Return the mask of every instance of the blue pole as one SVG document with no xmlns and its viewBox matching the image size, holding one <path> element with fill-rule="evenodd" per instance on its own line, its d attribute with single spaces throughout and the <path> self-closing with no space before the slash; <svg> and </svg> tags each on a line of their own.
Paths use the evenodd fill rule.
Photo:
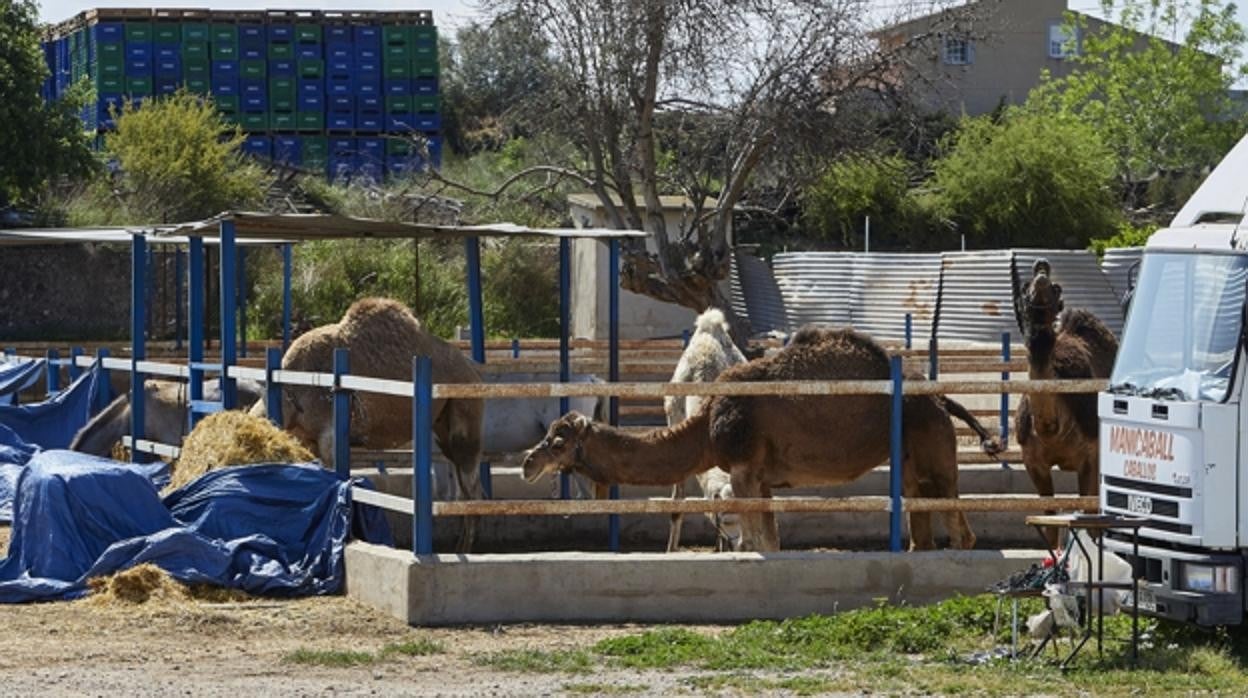
<svg viewBox="0 0 1248 698">
<path fill-rule="evenodd" d="M 512 357 L 517 359 L 520 355 L 521 348 L 520 345 L 520 340 L 517 338 L 513 338 L 511 342 Z"/>
<path fill-rule="evenodd" d="M 175 300 L 174 304 L 175 312 L 175 340 L 174 348 L 176 352 L 183 349 L 184 332 L 183 288 L 184 278 L 184 261 L 182 248 L 178 247 L 175 251 L 174 261 L 175 263 L 174 282 Z"/>
<path fill-rule="evenodd" d="M 903 389 L 902 358 L 894 355 L 891 359 L 890 369 L 892 384 L 890 427 L 890 551 L 901 552 L 902 508 L 902 440 L 903 428 L 902 421 Z"/>
<path fill-rule="evenodd" d="M 189 371 L 188 388 L 189 399 L 193 403 L 203 400 L 203 389 L 204 371 L 199 366 L 203 363 L 205 354 L 206 320 L 206 307 L 204 243 L 202 237 L 191 237 L 189 241 L 188 254 L 188 301 L 189 305 L 188 316 Z M 190 411 L 188 428 L 193 429 L 200 416 L 194 411 Z"/>
<path fill-rule="evenodd" d="M 908 350 L 912 348 L 913 322 L 912 314 L 906 312 L 905 317 L 905 348 Z"/>
<path fill-rule="evenodd" d="M 131 412 L 131 462 L 145 462 L 144 456 L 137 449 L 137 441 L 144 438 L 145 408 L 144 376 L 138 371 L 137 363 L 146 359 L 146 345 L 144 332 L 146 323 L 146 301 L 147 297 L 146 280 L 147 271 L 146 238 L 142 235 L 133 235 L 132 240 L 131 271 L 132 275 L 131 348 L 130 398 Z"/>
<path fill-rule="evenodd" d="M 349 359 L 348 350 L 344 348 L 335 348 L 333 355 L 333 370 L 334 380 L 332 413 L 333 419 L 333 453 L 335 469 L 340 478 L 345 479 L 350 478 L 350 424 L 351 392 L 340 388 L 341 376 L 349 374 Z"/>
<path fill-rule="evenodd" d="M 236 299 L 236 259 L 235 231 L 233 222 L 227 220 L 220 223 L 220 333 L 221 365 L 220 381 L 223 410 L 234 409 L 237 401 L 236 384 L 235 379 L 228 376 L 228 371 L 236 362 Z"/>
<path fill-rule="evenodd" d="M 236 247 L 237 253 L 237 290 L 239 351 L 239 356 L 245 358 L 247 354 L 247 287 L 246 264 L 246 247 Z"/>
<path fill-rule="evenodd" d="M 620 258 L 619 239 L 612 238 L 609 244 L 609 381 L 614 383 L 619 381 L 619 305 L 620 289 L 619 266 Z M 618 552 L 620 548 L 620 524 L 618 515 L 609 515 L 609 549 L 613 552 Z M 619 396 L 610 396 L 609 401 L 609 421 L 612 426 L 619 426 Z M 619 498 L 619 489 L 617 485 L 612 485 L 609 490 L 609 498 L 614 500 Z"/>
<path fill-rule="evenodd" d="M 97 362 L 100 368 L 100 381 L 95 410 L 97 411 L 103 409 L 113 400 L 111 382 L 111 372 L 109 368 L 104 367 L 104 359 L 109 358 L 111 354 L 110 349 L 101 347 L 96 351 Z"/>
<path fill-rule="evenodd" d="M 414 460 L 412 489 L 415 510 L 413 514 L 413 553 L 417 555 L 429 555 L 433 553 L 432 432 L 432 362 L 430 357 L 413 357 L 413 454 Z"/>
<path fill-rule="evenodd" d="M 56 349 L 47 349 L 45 357 L 45 363 L 46 395 L 50 397 L 53 396 L 60 391 L 60 378 L 59 351 Z"/>
<path fill-rule="evenodd" d="M 1001 447 L 1004 449 L 1008 448 L 1009 430 L 1009 394 L 1003 391 L 1000 397 L 1000 422 L 999 426 Z M 1007 381 L 1011 378 L 1008 366 L 1011 359 L 1010 332 L 1002 332 L 1002 343 L 1001 348 L 1002 360 L 1006 367 L 1001 374 L 1002 381 Z M 1002 468 L 1009 469 L 1009 463 L 1005 460 L 1001 461 Z"/>
<path fill-rule="evenodd" d="M 559 352 L 560 364 L 560 383 L 570 382 L 570 333 L 571 251 L 571 239 L 560 237 L 559 250 L 559 298 L 560 332 Z M 570 481 L 568 473 L 559 473 L 560 498 L 565 500 L 570 497 Z M 570 409 L 570 400 L 566 397 L 560 397 L 560 415 L 567 414 Z"/>
<path fill-rule="evenodd" d="M 689 342 L 690 344 L 692 334 L 690 330 L 686 328 L 687 329 L 682 330 L 682 340 L 684 348 L 688 348 Z"/>
<path fill-rule="evenodd" d="M 154 266 L 154 248 L 150 246 L 146 248 L 145 282 L 146 286 L 146 309 L 149 313 L 155 309 L 154 297 L 156 289 Z"/>
<path fill-rule="evenodd" d="M 283 296 L 282 319 L 282 345 L 283 351 L 289 348 L 291 342 L 292 294 L 291 290 L 292 284 L 292 244 L 283 244 L 282 249 L 283 271 Z"/>
<path fill-rule="evenodd" d="M 78 365 L 78 358 L 82 356 L 84 352 L 82 347 L 71 347 L 70 352 L 70 362 L 68 370 L 69 378 L 71 382 L 77 379 L 81 374 L 81 369 Z"/>
<path fill-rule="evenodd" d="M 471 350 L 473 360 L 484 365 L 486 360 L 485 351 L 485 333 L 483 311 L 483 289 L 480 259 L 480 243 L 478 237 L 465 238 L 465 248 L 471 333 Z M 492 494 L 492 480 L 489 462 L 481 462 L 479 466 L 479 475 L 485 497 L 490 498 Z"/>
<path fill-rule="evenodd" d="M 939 374 L 938 339 L 934 336 L 929 339 L 929 380 L 938 380 Z"/>
<path fill-rule="evenodd" d="M 275 347 L 268 347 L 266 351 L 265 361 L 266 383 L 266 411 L 271 422 L 280 428 L 284 425 L 282 413 L 282 386 L 274 381 L 273 373 L 281 368 L 282 350 Z"/>
</svg>

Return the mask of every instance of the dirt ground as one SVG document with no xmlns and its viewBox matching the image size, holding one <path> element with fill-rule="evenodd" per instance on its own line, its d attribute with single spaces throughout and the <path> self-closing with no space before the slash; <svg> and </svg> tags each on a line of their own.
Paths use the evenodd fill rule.
<svg viewBox="0 0 1248 698">
<path fill-rule="evenodd" d="M 373 695 L 547 695 L 627 693 L 631 695 L 667 695 L 692 692 L 686 679 L 706 672 L 613 670 L 577 674 L 504 672 L 480 664 L 491 653 L 507 650 L 584 648 L 605 637 L 638 631 L 639 626 L 510 626 L 418 629 L 341 596 L 289 601 L 258 600 L 217 603 L 190 601 L 101 606 L 85 601 L 0 606 L 0 624 L 5 639 L 0 648 L 0 695 L 250 696 Z M 386 646 L 422 638 L 441 642 L 443 652 L 424 656 L 390 656 L 351 668 L 293 663 L 291 654 L 305 649 L 378 653 Z M 0 558 L 7 547 L 10 529 L 0 526 Z"/>
</svg>

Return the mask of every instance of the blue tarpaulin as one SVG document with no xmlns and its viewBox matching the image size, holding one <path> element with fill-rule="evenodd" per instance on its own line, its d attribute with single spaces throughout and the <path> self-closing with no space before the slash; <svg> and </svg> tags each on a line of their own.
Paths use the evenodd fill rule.
<svg viewBox="0 0 1248 698">
<path fill-rule="evenodd" d="M 206 583 L 271 596 L 337 594 L 344 582 L 344 546 L 351 535 L 378 543 L 393 544 L 379 509 L 351 506 L 350 483 L 315 465 L 260 465 L 214 470 L 161 500 L 145 469 L 160 466 L 134 466 L 67 451 L 44 451 L 33 456 L 18 478 L 10 556 L 0 563 L 0 603 L 77 598 L 85 594 L 89 578 L 113 573 L 144 562 L 154 563 L 184 583 Z"/>
<path fill-rule="evenodd" d="M 43 373 L 45 362 L 41 359 L 36 360 L 24 359 L 0 359 L 0 405 L 12 405 L 17 394 L 35 384 Z"/>
<path fill-rule="evenodd" d="M 6 426 L 25 442 L 46 450 L 64 448 L 69 445 L 77 431 L 89 421 L 102 379 L 102 371 L 97 364 L 81 375 L 70 386 L 53 397 L 42 402 L 25 405 L 0 405 L 0 425 Z"/>
</svg>

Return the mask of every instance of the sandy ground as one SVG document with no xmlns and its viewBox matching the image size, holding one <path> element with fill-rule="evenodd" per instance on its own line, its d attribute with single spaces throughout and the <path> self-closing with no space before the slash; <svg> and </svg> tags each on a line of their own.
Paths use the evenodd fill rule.
<svg viewBox="0 0 1248 698">
<path fill-rule="evenodd" d="M 481 657 L 504 650 L 585 648 L 604 637 L 637 632 L 641 626 L 511 626 L 417 629 L 343 597 L 288 601 L 256 600 L 221 603 L 194 601 L 102 606 L 86 601 L 0 606 L 0 624 L 5 640 L 0 651 L 0 696 L 120 695 L 135 696 L 280 696 L 535 695 L 600 694 L 627 691 L 629 695 L 667 695 L 693 692 L 686 680 L 707 672 L 607 670 L 576 674 L 507 672 L 482 666 Z M 288 656 L 298 650 L 345 650 L 376 653 L 387 645 L 425 638 L 442 642 L 444 653 L 424 656 L 392 656 L 357 667 L 323 667 L 292 663 Z M 0 551 L 7 550 L 9 528 L 0 526 Z"/>
</svg>

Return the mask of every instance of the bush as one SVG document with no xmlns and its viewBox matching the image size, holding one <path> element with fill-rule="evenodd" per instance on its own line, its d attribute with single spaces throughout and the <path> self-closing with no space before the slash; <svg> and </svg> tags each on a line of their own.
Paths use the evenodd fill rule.
<svg viewBox="0 0 1248 698">
<path fill-rule="evenodd" d="M 1109 237 L 1092 239 L 1089 245 L 1089 250 L 1093 251 L 1098 257 L 1102 257 L 1107 249 L 1135 247 L 1141 247 L 1145 245 L 1149 237 L 1159 228 L 1155 225 L 1136 226 L 1124 221 L 1119 227 L 1116 233 Z"/>
<path fill-rule="evenodd" d="M 833 162 L 817 182 L 807 189 L 803 197 L 802 224 L 808 232 L 851 248 L 862 248 L 864 238 L 864 219 L 870 215 L 872 244 L 877 247 L 895 249 L 937 247 L 946 241 L 930 233 L 936 231 L 919 199 L 911 190 L 910 182 L 914 166 L 900 155 L 869 152 L 845 156 Z"/>
</svg>

